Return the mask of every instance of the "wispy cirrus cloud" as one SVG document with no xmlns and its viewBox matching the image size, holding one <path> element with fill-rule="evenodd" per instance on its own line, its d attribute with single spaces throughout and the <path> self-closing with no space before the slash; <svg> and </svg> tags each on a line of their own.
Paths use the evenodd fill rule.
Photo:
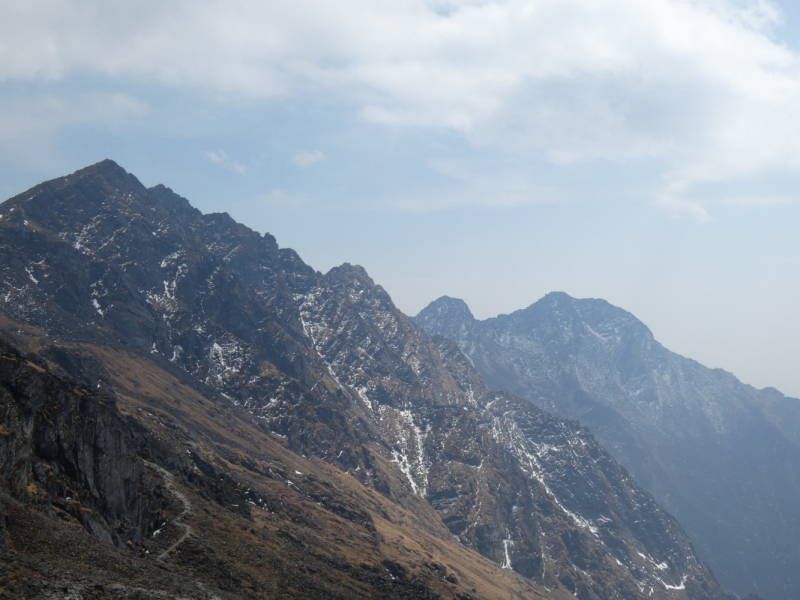
<svg viewBox="0 0 800 600">
<path fill-rule="evenodd" d="M 204 158 L 208 161 L 215 165 L 226 169 L 238 174 L 243 174 L 247 171 L 247 167 L 243 164 L 230 158 L 224 150 L 220 150 L 216 151 L 208 151 L 204 153 Z"/>
</svg>

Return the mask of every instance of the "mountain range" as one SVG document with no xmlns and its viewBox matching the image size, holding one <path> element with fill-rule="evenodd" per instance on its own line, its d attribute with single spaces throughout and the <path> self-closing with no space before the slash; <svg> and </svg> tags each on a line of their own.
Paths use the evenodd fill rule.
<svg viewBox="0 0 800 600">
<path fill-rule="evenodd" d="M 204 215 L 164 185 L 149 188 L 109 160 L 40 185 L 0 204 L 0 336 L 0 506 L 2 510 L 0 592 L 23 598 L 435 598 L 730 599 L 696 555 L 684 530 L 578 422 L 556 417 L 518 396 L 488 389 L 479 373 L 451 338 L 428 334 L 394 306 L 388 294 L 360 267 L 345 264 L 322 275 L 304 263 L 295 252 L 221 214 Z"/>
<path fill-rule="evenodd" d="M 560 417 L 581 421 L 619 462 L 680 521 L 700 555 L 724 585 L 740 594 L 755 590 L 766 598 L 788 600 L 800 597 L 800 433 L 800 400 L 786 397 L 773 388 L 759 390 L 744 384 L 722 369 L 711 369 L 667 350 L 655 340 L 650 330 L 630 313 L 599 299 L 575 299 L 563 293 L 552 293 L 525 309 L 479 322 L 462 300 L 444 297 L 430 304 L 414 318 L 427 332 L 454 340 L 491 389 L 503 388 Z"/>
</svg>

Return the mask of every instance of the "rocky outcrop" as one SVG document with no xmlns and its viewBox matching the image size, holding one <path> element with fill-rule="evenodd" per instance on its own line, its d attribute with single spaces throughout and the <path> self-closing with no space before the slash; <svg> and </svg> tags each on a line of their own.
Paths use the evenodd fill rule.
<svg viewBox="0 0 800 600">
<path fill-rule="evenodd" d="M 476 320 L 462 300 L 444 297 L 432 303 L 414 318 L 426 331 L 453 339 L 491 388 L 504 388 L 561 417 L 579 420 L 685 527 L 698 551 L 725 585 L 742 595 L 754 589 L 771 600 L 788 600 L 800 596 L 800 553 L 796 541 L 800 533 L 800 445 L 800 400 L 785 397 L 774 389 L 757 390 L 738 381 L 733 375 L 718 369 L 713 370 L 670 352 L 655 340 L 648 328 L 631 314 L 598 299 L 576 300 L 563 293 L 550 294 L 526 309 L 483 321 Z"/>
<path fill-rule="evenodd" d="M 62 381 L 47 372 L 42 362 L 33 357 L 24 357 L 0 337 L 0 491 L 24 503 L 37 506 L 48 515 L 79 523 L 96 537 L 121 548 L 128 542 L 139 543 L 145 534 L 154 507 L 146 491 L 150 486 L 144 467 L 136 454 L 137 447 L 145 443 L 114 407 L 114 398 L 72 381 Z"/>
</svg>

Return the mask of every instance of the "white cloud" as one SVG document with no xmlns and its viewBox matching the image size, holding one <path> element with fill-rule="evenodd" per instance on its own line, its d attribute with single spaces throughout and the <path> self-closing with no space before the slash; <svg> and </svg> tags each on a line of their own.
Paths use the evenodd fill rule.
<svg viewBox="0 0 800 600">
<path fill-rule="evenodd" d="M 244 174 L 248 170 L 246 166 L 239 162 L 231 159 L 223 149 L 218 151 L 208 151 L 204 153 L 204 157 L 209 161 L 214 164 L 238 174 Z"/>
<path fill-rule="evenodd" d="M 308 167 L 322 161 L 326 158 L 325 154 L 319 150 L 314 150 L 312 151 L 303 151 L 298 153 L 293 156 L 293 163 L 301 167 Z"/>
<path fill-rule="evenodd" d="M 366 121 L 398 127 L 430 127 L 461 132 L 473 145 L 535 151 L 560 164 L 596 160 L 631 162 L 655 159 L 666 164 L 666 180 L 657 202 L 669 208 L 708 218 L 701 200 L 687 200 L 697 184 L 729 181 L 777 169 L 800 172 L 800 57 L 770 36 L 781 15 L 769 0 L 475 0 L 466 2 L 413 0 L 294 0 L 199 0 L 164 3 L 147 0 L 131 5 L 94 0 L 33 0 L 0 5 L 0 81 L 60 79 L 83 73 L 152 79 L 166 85 L 253 99 L 309 94 L 331 94 L 356 104 Z M 294 162 L 304 167 L 314 163 L 311 154 Z"/>
</svg>

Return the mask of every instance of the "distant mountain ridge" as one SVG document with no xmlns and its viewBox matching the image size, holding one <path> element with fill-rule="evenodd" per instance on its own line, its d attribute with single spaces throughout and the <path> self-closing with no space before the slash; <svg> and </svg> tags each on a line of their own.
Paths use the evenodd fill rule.
<svg viewBox="0 0 800 600">
<path fill-rule="evenodd" d="M 414 318 L 428 332 L 454 340 L 491 389 L 500 387 L 564 418 L 575 419 L 588 426 L 596 437 L 656 498 L 678 517 L 701 555 L 724 584 L 741 594 L 754 590 L 770 600 L 788 600 L 800 597 L 800 446 L 800 400 L 785 397 L 774 389 L 756 390 L 723 370 L 709 368 L 670 352 L 657 342 L 648 328 L 631 314 L 600 299 L 577 300 L 563 293 L 551 293 L 524 310 L 481 321 L 475 319 L 464 301 L 442 296 Z"/>
<path fill-rule="evenodd" d="M 694 552 L 681 527 L 576 422 L 562 421 L 507 393 L 491 393 L 453 341 L 426 333 L 395 307 L 387 293 L 360 267 L 346 264 L 321 275 L 291 251 L 221 214 L 204 215 L 163 185 L 148 189 L 110 160 L 62 178 L 47 182 L 0 204 L 0 325 L 3 335 L 78 380 L 103 388 L 159 443 L 173 444 L 158 472 L 167 491 L 183 484 L 186 499 L 208 478 L 221 490 L 208 510 L 243 529 L 240 538 L 258 546 L 247 556 L 249 570 L 278 559 L 264 549 L 265 540 L 281 553 L 314 548 L 314 570 L 303 580 L 308 589 L 324 589 L 332 576 L 340 583 L 335 597 L 346 597 L 347 586 L 362 586 L 356 597 L 577 597 L 583 600 L 691 599 L 720 600 L 726 596 Z M 251 589 L 282 590 L 283 597 L 309 597 L 297 589 L 298 578 L 274 567 L 266 574 L 273 587 L 191 539 L 167 557 L 218 595 L 239 598 Z M 214 524 L 174 499 L 170 523 L 176 532 L 185 525 L 213 533 Z M 220 574 L 228 589 L 209 581 L 205 570 Z M 204 558 L 202 571 L 192 570 L 191 552 Z M 446 564 L 433 559 L 434 548 L 450 561 Z"/>
</svg>

